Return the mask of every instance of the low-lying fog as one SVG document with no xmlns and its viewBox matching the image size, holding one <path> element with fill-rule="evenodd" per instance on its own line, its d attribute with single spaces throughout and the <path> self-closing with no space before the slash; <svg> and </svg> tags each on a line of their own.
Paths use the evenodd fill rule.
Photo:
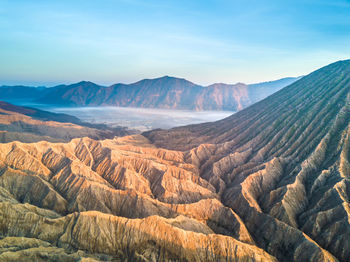
<svg viewBox="0 0 350 262">
<path fill-rule="evenodd" d="M 133 129 L 137 129 L 141 131 L 145 131 L 158 128 L 166 129 L 178 126 L 214 121 L 222 119 L 234 113 L 230 111 L 203 111 L 199 112 L 186 110 L 152 109 L 138 108 L 114 107 L 79 107 L 77 108 L 47 107 L 43 110 L 53 111 L 52 112 L 69 114 L 77 117 L 84 121 L 94 123 L 102 123 L 114 126 L 124 126 Z"/>
</svg>

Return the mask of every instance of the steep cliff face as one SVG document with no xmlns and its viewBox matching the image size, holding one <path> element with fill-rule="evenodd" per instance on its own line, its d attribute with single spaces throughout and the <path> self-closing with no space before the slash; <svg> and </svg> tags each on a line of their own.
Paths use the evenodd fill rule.
<svg viewBox="0 0 350 262">
<path fill-rule="evenodd" d="M 322 251 L 323 256 L 311 249 L 310 245 L 316 245 L 329 252 L 341 261 L 347 261 L 350 256 L 350 240 L 349 177 L 350 91 L 350 60 L 338 62 L 316 71 L 264 100 L 221 121 L 172 129 L 168 131 L 161 130 L 144 133 L 156 146 L 181 151 L 188 155 L 191 163 L 198 167 L 200 176 L 210 182 L 215 188 L 225 206 L 232 208 L 242 219 L 257 245 L 282 261 L 287 261 L 292 258 L 296 261 L 329 259 L 329 253 Z"/>
</svg>

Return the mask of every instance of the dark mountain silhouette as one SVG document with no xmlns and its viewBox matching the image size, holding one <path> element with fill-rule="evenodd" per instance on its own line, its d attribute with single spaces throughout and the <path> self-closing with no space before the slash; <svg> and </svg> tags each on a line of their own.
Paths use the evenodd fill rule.
<svg viewBox="0 0 350 262">
<path fill-rule="evenodd" d="M 2 109 L 8 111 L 14 112 L 28 116 L 29 116 L 36 119 L 46 121 L 53 121 L 67 123 L 71 123 L 80 124 L 81 120 L 77 117 L 66 114 L 58 113 L 54 113 L 30 107 L 24 107 L 15 105 L 2 101 L 0 101 L 0 109 Z"/>
</svg>

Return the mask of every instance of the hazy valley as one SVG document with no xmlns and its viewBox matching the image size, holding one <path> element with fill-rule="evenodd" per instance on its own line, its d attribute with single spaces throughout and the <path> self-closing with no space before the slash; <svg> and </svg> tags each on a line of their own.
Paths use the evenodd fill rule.
<svg viewBox="0 0 350 262">
<path fill-rule="evenodd" d="M 165 129 L 192 124 L 197 124 L 206 122 L 219 120 L 229 116 L 235 112 L 228 111 L 202 111 L 167 109 L 140 108 L 108 106 L 92 107 L 51 107 L 43 105 L 34 105 L 38 108 L 44 109 L 51 112 L 68 114 L 77 117 L 83 121 L 96 124 L 104 124 L 113 127 L 120 126 L 141 131 L 147 131 L 160 128 Z"/>
<path fill-rule="evenodd" d="M 287 77 L 279 80 L 248 85 L 240 83 L 231 85 L 222 83 L 205 86 L 196 85 L 184 79 L 167 76 L 155 79 L 145 79 L 129 85 L 123 84 L 116 84 L 108 87 L 95 84 L 91 82 L 85 81 L 69 85 L 61 85 L 53 87 L 0 86 L 0 99 L 18 105 L 33 107 L 57 113 L 63 113 L 77 117 L 83 121 L 95 124 L 104 124 L 114 128 L 122 126 L 132 130 L 145 131 L 159 128 L 166 129 L 174 127 L 220 120 L 266 97 L 299 79 L 301 77 Z"/>
</svg>

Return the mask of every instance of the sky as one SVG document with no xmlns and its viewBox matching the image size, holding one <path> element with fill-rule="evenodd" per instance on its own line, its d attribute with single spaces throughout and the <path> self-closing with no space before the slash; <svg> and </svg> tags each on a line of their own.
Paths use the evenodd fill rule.
<svg viewBox="0 0 350 262">
<path fill-rule="evenodd" d="M 136 0 L 35 0 L 0 0 L 0 84 L 44 85 L 49 86 L 64 83 L 72 83 L 84 80 L 106 85 L 117 83 L 130 83 L 146 78 L 154 78 L 166 75 L 185 78 L 197 84 L 208 85 L 216 82 L 233 83 L 239 82 L 252 83 L 278 79 L 283 77 L 304 75 L 333 62 L 350 58 L 350 0 L 274 0 L 226 0 L 176 0 L 172 1 Z"/>
</svg>

